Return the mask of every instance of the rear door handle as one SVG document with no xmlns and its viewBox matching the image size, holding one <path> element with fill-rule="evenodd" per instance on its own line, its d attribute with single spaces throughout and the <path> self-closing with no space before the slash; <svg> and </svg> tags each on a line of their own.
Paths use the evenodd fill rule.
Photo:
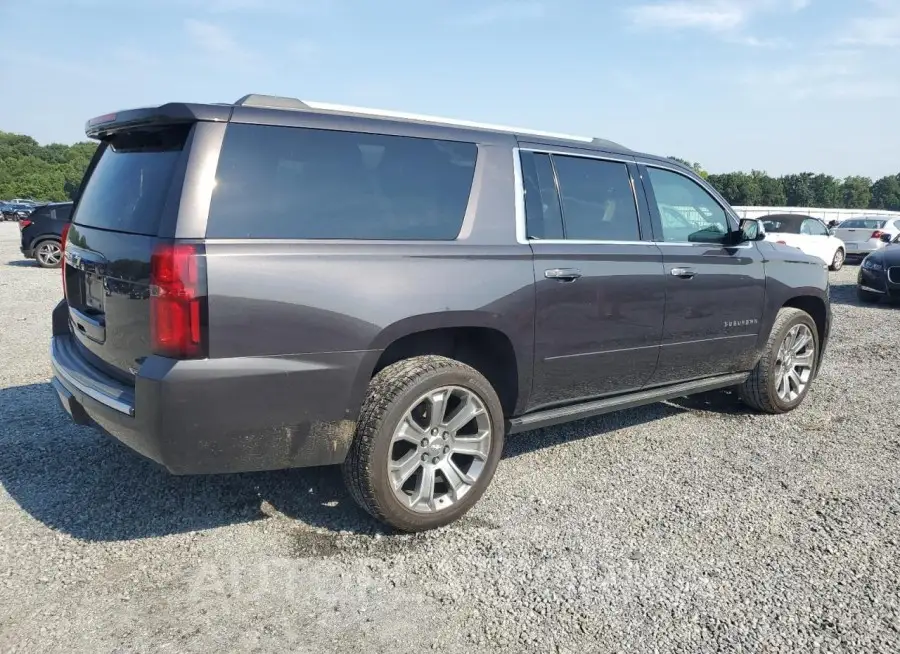
<svg viewBox="0 0 900 654">
<path fill-rule="evenodd" d="M 670 270 L 670 274 L 677 277 L 685 279 L 690 279 L 694 277 L 696 273 L 693 269 L 687 268 L 673 268 Z"/>
<path fill-rule="evenodd" d="M 582 276 L 581 270 L 570 268 L 556 268 L 554 269 L 547 269 L 544 273 L 545 278 L 558 280 L 561 281 L 574 281 Z"/>
</svg>

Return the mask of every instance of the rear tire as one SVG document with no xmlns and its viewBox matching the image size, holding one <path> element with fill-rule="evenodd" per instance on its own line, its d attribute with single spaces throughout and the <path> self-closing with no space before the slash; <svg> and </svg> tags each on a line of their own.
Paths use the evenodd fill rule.
<svg viewBox="0 0 900 654">
<path fill-rule="evenodd" d="M 830 271 L 837 271 L 841 270 L 843 266 L 846 259 L 846 256 L 843 248 L 838 248 L 835 253 L 833 260 L 830 266 Z"/>
<path fill-rule="evenodd" d="M 861 303 L 868 304 L 874 304 L 878 303 L 881 299 L 881 295 L 877 293 L 870 292 L 857 287 L 857 295 L 858 299 Z"/>
<path fill-rule="evenodd" d="M 738 389 L 738 395 L 745 404 L 761 412 L 772 414 L 781 414 L 796 409 L 805 398 L 816 375 L 819 349 L 819 335 L 814 321 L 809 314 L 797 308 L 785 307 L 779 311 L 760 359 L 748 378 Z"/>
<path fill-rule="evenodd" d="M 504 440 L 504 416 L 498 396 L 484 376 L 469 366 L 445 357 L 428 355 L 400 361 L 383 369 L 372 379 L 362 407 L 353 442 L 342 467 L 345 482 L 355 501 L 372 516 L 401 531 L 414 532 L 441 527 L 462 517 L 481 497 L 491 480 L 501 457 Z M 469 411 L 473 416 L 465 421 Z"/>
<path fill-rule="evenodd" d="M 54 239 L 46 239 L 34 245 L 34 253 L 35 259 L 40 267 L 45 268 L 59 268 L 62 261 L 62 254 L 61 243 Z"/>
</svg>

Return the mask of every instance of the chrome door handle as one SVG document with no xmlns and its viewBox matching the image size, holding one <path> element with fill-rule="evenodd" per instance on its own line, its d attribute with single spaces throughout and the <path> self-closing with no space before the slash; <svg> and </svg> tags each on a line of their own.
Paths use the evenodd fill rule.
<svg viewBox="0 0 900 654">
<path fill-rule="evenodd" d="M 557 268 L 553 269 L 547 269 L 544 273 L 545 278 L 558 280 L 561 281 L 573 281 L 581 277 L 582 275 L 581 271 L 577 269 L 567 268 Z"/>
<path fill-rule="evenodd" d="M 690 279 L 694 277 L 696 273 L 693 269 L 687 268 L 673 268 L 670 270 L 670 274 L 677 277 L 685 279 Z"/>
</svg>

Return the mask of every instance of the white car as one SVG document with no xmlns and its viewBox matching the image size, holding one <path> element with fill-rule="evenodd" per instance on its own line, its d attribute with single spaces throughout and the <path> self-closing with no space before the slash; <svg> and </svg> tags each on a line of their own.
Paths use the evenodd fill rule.
<svg viewBox="0 0 900 654">
<path fill-rule="evenodd" d="M 820 258 L 834 271 L 842 269 L 847 253 L 847 249 L 844 243 L 840 238 L 830 235 L 827 227 L 820 219 L 806 215 L 798 214 L 772 214 L 761 218 L 766 240 L 784 244 L 795 247 L 806 253 Z"/>
<path fill-rule="evenodd" d="M 862 217 L 845 220 L 834 228 L 834 233 L 846 243 L 846 254 L 852 256 L 865 256 L 886 246 L 886 242 L 880 239 L 883 234 L 890 235 L 892 241 L 900 232 L 900 218 L 888 219 L 881 217 Z"/>
</svg>

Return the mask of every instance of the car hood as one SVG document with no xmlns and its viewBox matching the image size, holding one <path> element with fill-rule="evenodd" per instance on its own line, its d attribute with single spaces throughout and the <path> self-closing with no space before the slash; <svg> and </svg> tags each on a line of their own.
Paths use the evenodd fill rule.
<svg viewBox="0 0 900 654">
<path fill-rule="evenodd" d="M 891 266 L 900 266 L 900 244 L 890 244 L 884 248 L 870 255 L 866 258 L 876 261 L 881 261 L 886 267 Z"/>
</svg>

